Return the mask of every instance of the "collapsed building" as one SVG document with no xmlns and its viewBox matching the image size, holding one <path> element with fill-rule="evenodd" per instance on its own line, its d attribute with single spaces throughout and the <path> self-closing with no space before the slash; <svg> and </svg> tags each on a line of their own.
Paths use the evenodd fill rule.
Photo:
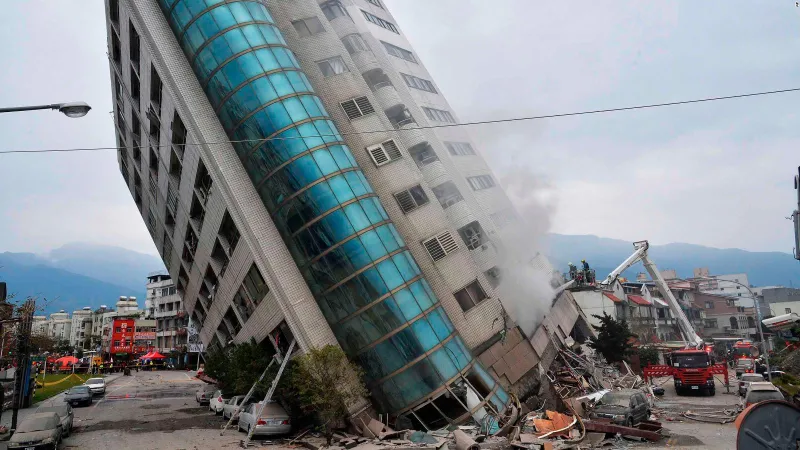
<svg viewBox="0 0 800 450">
<path fill-rule="evenodd" d="M 337 344 L 363 368 L 374 411 L 430 429 L 481 415 L 499 415 L 510 402 L 509 393 L 525 395 L 541 382 L 558 344 L 567 340 L 580 321 L 583 337 L 589 332 L 570 293 L 525 299 L 549 309 L 540 323 L 517 323 L 505 310 L 497 288 L 503 283 L 500 262 L 502 229 L 520 218 L 463 128 L 442 126 L 459 122 L 381 0 L 210 1 L 206 0 L 106 0 L 108 51 L 120 172 L 192 320 L 191 328 L 209 352 L 252 339 L 274 343 L 277 350 L 285 351 L 294 340 L 299 350 Z M 549 263 L 540 255 L 532 263 L 553 276 Z"/>
</svg>

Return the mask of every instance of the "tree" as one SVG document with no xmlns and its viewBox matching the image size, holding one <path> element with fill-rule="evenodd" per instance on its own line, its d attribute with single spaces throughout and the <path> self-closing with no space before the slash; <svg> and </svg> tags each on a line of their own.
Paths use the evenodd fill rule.
<svg viewBox="0 0 800 450">
<path fill-rule="evenodd" d="M 598 336 L 590 338 L 588 346 L 603 355 L 609 363 L 619 362 L 627 359 L 632 348 L 631 344 L 629 341 L 631 337 L 638 337 L 631 332 L 627 323 L 624 319 L 618 320 L 604 312 L 602 316 L 592 315 L 601 322 L 599 326 L 594 327 L 598 332 Z"/>
<path fill-rule="evenodd" d="M 644 367 L 648 365 L 657 365 L 660 363 L 659 358 L 659 351 L 654 347 L 639 347 L 638 352 L 641 367 Z"/>
<path fill-rule="evenodd" d="M 297 358 L 290 376 L 291 384 L 296 391 L 302 408 L 306 412 L 316 414 L 327 440 L 327 445 L 330 446 L 334 428 L 340 420 L 348 415 L 348 406 L 368 394 L 361 379 L 362 375 L 361 370 L 349 361 L 340 347 L 331 345 L 320 348 L 312 348 L 304 355 Z"/>
<path fill-rule="evenodd" d="M 53 352 L 55 349 L 56 343 L 55 339 L 45 334 L 33 334 L 30 339 L 31 351 L 36 354 L 46 352 Z"/>
</svg>

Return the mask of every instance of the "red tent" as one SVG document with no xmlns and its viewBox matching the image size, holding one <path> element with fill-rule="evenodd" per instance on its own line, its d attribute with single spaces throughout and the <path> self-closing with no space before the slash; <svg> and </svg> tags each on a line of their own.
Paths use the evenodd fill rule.
<svg viewBox="0 0 800 450">
<path fill-rule="evenodd" d="M 149 355 L 148 359 L 165 359 L 166 357 L 156 351 Z"/>
<path fill-rule="evenodd" d="M 73 356 L 64 356 L 66 357 L 57 358 L 56 363 L 61 366 L 73 365 L 78 363 L 79 361 L 78 359 Z"/>
<path fill-rule="evenodd" d="M 151 351 L 144 355 L 139 358 L 140 359 L 151 359 L 152 357 L 153 352 Z"/>
</svg>

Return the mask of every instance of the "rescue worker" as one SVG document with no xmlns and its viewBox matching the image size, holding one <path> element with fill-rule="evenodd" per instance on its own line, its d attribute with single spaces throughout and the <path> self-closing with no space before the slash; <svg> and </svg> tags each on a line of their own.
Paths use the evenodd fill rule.
<svg viewBox="0 0 800 450">
<path fill-rule="evenodd" d="M 582 259 L 581 261 L 583 266 L 583 270 L 586 271 L 590 270 L 589 264 L 587 263 L 585 259 Z"/>
<path fill-rule="evenodd" d="M 568 262 L 569 268 L 569 278 L 573 280 L 576 279 L 577 271 L 577 267 L 573 264 L 570 262 L 569 264 Z"/>
<path fill-rule="evenodd" d="M 582 263 L 584 275 L 584 279 L 588 285 L 594 282 L 593 276 L 588 263 L 587 263 L 585 259 L 580 260 Z"/>
</svg>

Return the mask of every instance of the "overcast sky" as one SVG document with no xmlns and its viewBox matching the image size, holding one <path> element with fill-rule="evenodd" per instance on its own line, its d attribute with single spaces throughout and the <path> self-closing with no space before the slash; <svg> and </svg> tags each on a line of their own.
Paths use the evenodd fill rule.
<svg viewBox="0 0 800 450">
<path fill-rule="evenodd" d="M 800 9 L 787 0 L 753 2 L 749 0 L 650 2 L 616 0 L 583 2 L 512 0 L 384 0 L 462 121 L 558 113 L 800 87 Z M 520 169 L 533 173 L 537 197 L 550 212 L 550 231 L 568 234 L 590 234 L 627 240 L 649 239 L 654 243 L 685 242 L 711 246 L 792 252 L 793 232 L 787 217 L 797 203 L 791 180 L 800 161 L 800 129 L 797 111 L 800 92 L 765 97 L 619 113 L 475 127 L 470 131 L 500 178 Z M 87 117 L 75 120 L 49 111 L 0 115 L 0 150 L 112 146 L 114 137 L 103 6 L 101 0 L 30 0 L 5 4 L 0 21 L 0 106 L 83 100 L 95 107 Z M 0 156 L 0 251 L 43 251 L 74 241 L 105 243 L 153 254 L 157 252 L 119 173 L 114 151 L 80 153 Z"/>
</svg>

